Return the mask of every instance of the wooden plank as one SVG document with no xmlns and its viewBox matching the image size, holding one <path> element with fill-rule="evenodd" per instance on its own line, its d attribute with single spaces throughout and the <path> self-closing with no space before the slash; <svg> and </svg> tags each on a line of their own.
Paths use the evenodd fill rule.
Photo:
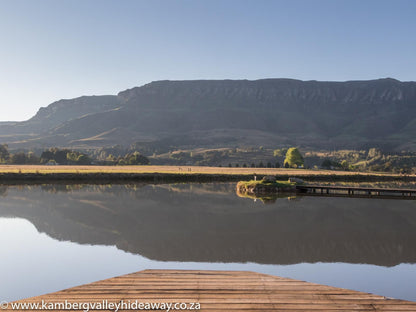
<svg viewBox="0 0 416 312">
<path fill-rule="evenodd" d="M 128 300 L 146 303 L 200 303 L 202 311 L 347 311 L 416 311 L 416 303 L 402 300 L 390 299 L 381 296 L 328 286 L 252 272 L 228 271 L 162 270 L 146 270 L 88 284 L 45 295 L 17 301 L 19 303 L 39 303 L 43 300 L 48 303 L 60 303 L 66 301 L 73 303 L 100 302 L 104 300 L 115 303 Z M 53 310 L 57 311 L 73 311 L 71 310 Z M 10 308 L 2 311 L 12 311 Z"/>
</svg>

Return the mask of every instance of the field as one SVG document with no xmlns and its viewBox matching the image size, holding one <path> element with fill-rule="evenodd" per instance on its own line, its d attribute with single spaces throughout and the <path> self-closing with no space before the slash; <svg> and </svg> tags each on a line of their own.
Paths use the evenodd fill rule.
<svg viewBox="0 0 416 312">
<path fill-rule="evenodd" d="M 26 165 L 0 165 L 0 174 L 11 173 L 34 174 L 43 174 L 70 173 L 74 174 L 81 173 L 154 173 L 177 174 L 207 174 L 252 175 L 288 175 L 293 176 L 318 175 L 354 176 L 358 175 L 367 176 L 400 176 L 396 175 L 379 173 L 365 173 L 346 171 L 322 170 L 291 169 L 281 168 L 240 168 L 218 167 L 196 166 L 64 166 Z"/>
</svg>

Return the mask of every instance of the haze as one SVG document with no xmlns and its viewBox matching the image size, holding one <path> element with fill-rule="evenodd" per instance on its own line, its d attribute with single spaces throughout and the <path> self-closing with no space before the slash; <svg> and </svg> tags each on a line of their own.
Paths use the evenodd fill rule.
<svg viewBox="0 0 416 312">
<path fill-rule="evenodd" d="M 416 40 L 414 34 L 416 27 L 416 2 L 412 1 L 257 1 L 103 1 L 81 0 L 53 1 L 1 0 L 0 5 L 0 34 L 1 38 L 0 61 L 0 120 L 25 120 L 34 115 L 39 108 L 59 99 L 96 94 L 115 94 L 119 91 L 155 80 L 214 79 L 255 79 L 273 77 L 282 77 L 309 80 L 360 80 L 391 77 L 404 81 L 414 81 L 416 69 Z"/>
</svg>

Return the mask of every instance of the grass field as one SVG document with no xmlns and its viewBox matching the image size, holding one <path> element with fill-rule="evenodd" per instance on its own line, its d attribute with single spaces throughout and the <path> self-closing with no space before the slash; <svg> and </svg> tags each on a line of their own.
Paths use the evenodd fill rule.
<svg viewBox="0 0 416 312">
<path fill-rule="evenodd" d="M 25 174 L 36 173 L 40 174 L 57 173 L 70 173 L 74 174 L 79 173 L 159 173 L 182 174 L 219 174 L 242 175 L 289 175 L 294 176 L 317 175 L 334 175 L 341 176 L 364 175 L 373 175 L 385 176 L 388 174 L 378 173 L 363 173 L 347 171 L 316 170 L 298 169 L 274 168 L 240 168 L 218 167 L 192 166 L 56 166 L 34 165 L 0 165 L 0 173 L 20 173 Z M 392 174 L 387 175 L 392 177 Z"/>
</svg>

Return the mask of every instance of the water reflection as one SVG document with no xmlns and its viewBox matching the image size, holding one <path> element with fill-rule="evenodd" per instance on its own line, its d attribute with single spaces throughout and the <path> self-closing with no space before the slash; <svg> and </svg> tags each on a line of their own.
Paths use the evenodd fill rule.
<svg viewBox="0 0 416 312">
<path fill-rule="evenodd" d="M 0 217 L 17 217 L 27 219 L 36 226 L 37 230 L 57 239 L 92 245 L 113 245 L 122 250 L 160 261 L 203 262 L 251 262 L 269 264 L 292 264 L 306 262 L 332 262 L 361 263 L 391 266 L 401 263 L 416 263 L 416 202 L 374 199 L 312 197 L 275 198 L 273 203 L 266 205 L 260 202 L 237 197 L 235 193 L 234 184 L 189 184 L 155 185 L 134 184 L 129 185 L 57 185 L 1 187 Z"/>
</svg>

